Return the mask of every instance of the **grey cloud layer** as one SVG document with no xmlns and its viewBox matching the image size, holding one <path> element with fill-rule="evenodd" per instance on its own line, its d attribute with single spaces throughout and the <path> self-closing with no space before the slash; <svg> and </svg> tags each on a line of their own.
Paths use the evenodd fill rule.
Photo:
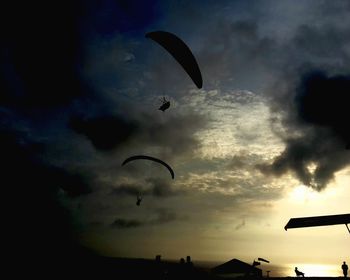
<svg viewBox="0 0 350 280">
<path fill-rule="evenodd" d="M 121 229 L 133 228 L 137 227 L 153 225 L 158 225 L 168 223 L 175 221 L 178 217 L 175 213 L 167 209 L 163 208 L 155 210 L 155 217 L 149 219 L 144 221 L 132 219 L 128 219 L 120 218 L 115 219 L 113 223 L 110 225 L 112 228 Z"/>
</svg>

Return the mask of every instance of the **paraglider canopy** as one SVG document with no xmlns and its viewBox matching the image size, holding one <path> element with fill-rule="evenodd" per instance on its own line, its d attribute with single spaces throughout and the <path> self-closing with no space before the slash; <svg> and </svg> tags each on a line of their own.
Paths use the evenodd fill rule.
<svg viewBox="0 0 350 280">
<path fill-rule="evenodd" d="M 161 164 L 166 167 L 169 171 L 171 175 L 172 179 L 174 179 L 174 172 L 172 168 L 165 162 L 157 158 L 151 156 L 143 155 L 134 155 L 136 156 L 132 156 L 124 160 L 123 164 L 122 162 L 122 166 L 123 166 L 128 163 L 135 160 L 141 160 L 139 159 L 149 160 L 160 163 Z"/>
<path fill-rule="evenodd" d="M 200 88 L 202 87 L 202 76 L 199 67 L 195 58 L 192 52 L 188 46 L 178 37 L 170 32 L 162 31 L 155 31 L 153 32 L 146 33 L 145 37 L 153 40 L 159 44 L 169 52 L 178 62 L 188 74 L 197 87 Z"/>
<path fill-rule="evenodd" d="M 269 263 L 269 261 L 265 259 L 259 257 L 258 260 L 261 261 L 268 263 Z"/>
</svg>

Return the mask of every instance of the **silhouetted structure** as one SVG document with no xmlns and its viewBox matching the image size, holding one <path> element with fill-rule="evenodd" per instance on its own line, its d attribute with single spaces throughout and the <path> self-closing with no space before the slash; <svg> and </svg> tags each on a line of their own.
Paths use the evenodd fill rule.
<svg viewBox="0 0 350 280">
<path fill-rule="evenodd" d="M 220 265 L 213 268 L 211 270 L 214 274 L 227 276 L 249 276 L 262 277 L 262 270 L 242 261 L 241 261 L 237 259 L 233 259 L 221 265 Z"/>
<path fill-rule="evenodd" d="M 188 256 L 186 258 L 186 265 L 190 266 L 188 267 L 193 267 L 193 262 L 192 264 L 191 258 L 192 257 Z"/>
<path fill-rule="evenodd" d="M 299 271 L 297 267 L 295 267 L 295 272 L 297 277 L 301 276 L 304 277 L 304 273 L 300 271 Z"/>
<path fill-rule="evenodd" d="M 347 278 L 348 270 L 348 266 L 345 261 L 344 261 L 341 267 L 343 272 L 344 278 Z"/>
<path fill-rule="evenodd" d="M 284 228 L 286 230 L 290 228 L 312 227 L 319 226 L 324 226 L 341 224 L 345 224 L 350 234 L 350 228 L 349 230 L 348 224 L 350 224 L 350 214 L 341 214 L 339 215 L 333 215 L 321 216 L 307 217 L 295 218 L 291 218 Z"/>
</svg>

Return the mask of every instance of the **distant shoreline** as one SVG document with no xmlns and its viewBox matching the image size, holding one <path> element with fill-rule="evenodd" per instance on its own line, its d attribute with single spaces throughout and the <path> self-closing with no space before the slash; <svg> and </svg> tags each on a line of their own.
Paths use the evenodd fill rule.
<svg viewBox="0 0 350 280">
<path fill-rule="evenodd" d="M 127 264 L 136 266 L 140 263 L 150 264 L 150 265 L 156 262 L 156 260 L 151 258 L 143 258 L 121 257 L 110 257 L 104 256 L 104 258 L 110 262 L 114 263 L 114 261 L 116 265 L 123 265 Z M 277 273 L 278 270 L 282 271 L 287 269 L 285 268 L 287 267 L 275 265 L 277 266 L 272 265 L 270 270 L 266 264 L 263 268 L 263 279 L 270 278 L 275 280 L 282 279 L 302 279 L 302 277 L 298 277 L 289 275 L 285 276 L 274 276 L 273 273 Z M 210 261 L 196 260 L 192 260 L 195 267 L 208 273 L 209 273 L 212 268 L 218 265 L 223 263 L 225 261 Z M 308 276 L 306 274 L 304 278 L 311 280 L 316 280 L 320 279 L 324 280 L 331 279 L 343 279 L 345 278 L 339 274 L 339 276 Z M 165 264 L 175 265 L 179 264 L 179 260 L 162 258 L 161 262 Z M 220 279 L 246 279 L 243 277 L 220 277 Z M 269 277 L 267 277 L 266 273 L 267 269 L 271 271 Z M 293 270 L 291 267 L 290 274 L 292 274 Z"/>
</svg>

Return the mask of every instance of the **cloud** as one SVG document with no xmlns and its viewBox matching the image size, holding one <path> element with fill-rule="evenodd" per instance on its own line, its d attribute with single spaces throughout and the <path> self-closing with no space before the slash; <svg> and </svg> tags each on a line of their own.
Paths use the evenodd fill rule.
<svg viewBox="0 0 350 280">
<path fill-rule="evenodd" d="M 242 222 L 236 225 L 235 230 L 238 230 L 244 227 L 245 225 L 245 221 L 243 218 Z"/>
<path fill-rule="evenodd" d="M 115 220 L 111 225 L 112 228 L 116 228 L 120 229 L 131 228 L 139 227 L 143 225 L 143 223 L 137 220 L 134 220 L 122 219 L 119 218 Z"/>
<path fill-rule="evenodd" d="M 165 197 L 179 194 L 179 190 L 178 192 L 173 186 L 171 181 L 167 180 L 166 180 L 158 178 L 150 178 L 146 180 L 151 186 L 151 191 L 152 195 L 156 197 Z"/>
<path fill-rule="evenodd" d="M 195 152 L 199 148 L 200 142 L 195 138 L 196 133 L 205 127 L 207 123 L 205 116 L 193 113 L 186 113 L 184 114 L 172 115 L 162 121 L 160 118 L 154 118 L 150 119 L 145 116 L 147 123 L 144 123 L 145 128 L 142 136 L 149 144 L 162 146 L 167 150 L 169 154 L 178 155 Z"/>
<path fill-rule="evenodd" d="M 177 215 L 173 212 L 168 209 L 163 208 L 159 208 L 154 211 L 154 216 L 143 221 L 132 219 L 127 219 L 119 218 L 115 219 L 113 223 L 109 225 L 112 228 L 123 229 L 134 228 L 143 226 L 156 225 L 160 225 L 172 222 L 176 220 L 177 219 Z"/>
<path fill-rule="evenodd" d="M 127 141 L 133 134 L 137 130 L 136 124 L 126 120 L 124 118 L 117 116 L 102 116 L 98 117 L 85 119 L 78 117 L 71 117 L 69 126 L 76 132 L 85 135 L 89 139 L 96 149 L 101 150 L 111 150 L 115 148 L 119 145 Z"/>
<path fill-rule="evenodd" d="M 125 194 L 133 196 L 135 196 L 135 197 L 141 193 L 143 188 L 141 185 L 133 184 L 120 184 L 120 185 L 113 187 L 112 191 L 111 192 L 112 195 L 121 195 Z"/>
<path fill-rule="evenodd" d="M 155 197 L 165 197 L 177 195 L 183 192 L 172 186 L 171 181 L 161 178 L 146 178 L 141 178 L 136 181 L 144 181 L 144 184 L 136 183 L 129 183 L 121 184 L 114 186 L 111 192 L 112 195 L 125 195 L 123 194 L 134 196 L 140 195 L 144 196 L 151 195 Z"/>
<path fill-rule="evenodd" d="M 149 223 L 155 225 L 163 224 L 171 222 L 176 220 L 177 219 L 177 215 L 173 212 L 168 209 L 162 208 L 160 208 L 156 210 L 156 217 L 150 220 Z"/>
<path fill-rule="evenodd" d="M 301 122 L 305 122 L 310 124 L 322 126 L 328 129 L 344 143 L 350 143 L 350 131 L 349 127 L 350 117 L 348 111 L 348 106 L 347 102 L 350 90 L 350 76 L 328 76 L 323 72 L 311 72 L 304 75 L 298 87 L 295 99 L 297 112 Z"/>
<path fill-rule="evenodd" d="M 294 123 L 289 125 L 294 131 L 286 135 L 284 141 L 286 147 L 282 153 L 274 159 L 273 163 L 268 167 L 262 167 L 260 171 L 277 175 L 281 175 L 290 171 L 296 175 L 300 182 L 317 190 L 322 190 L 334 179 L 335 173 L 350 164 L 349 153 L 345 148 L 348 139 L 346 111 L 341 111 L 344 104 L 331 108 L 334 104 L 334 99 L 317 103 L 315 99 L 310 105 L 308 101 L 298 105 L 302 113 L 299 113 Z M 295 129 L 298 133 L 295 137 Z M 327 94 L 335 91 L 328 91 Z"/>
<path fill-rule="evenodd" d="M 270 67 L 277 58 L 272 53 L 278 53 L 277 45 L 272 38 L 259 32 L 259 27 L 256 21 L 236 19 L 236 21 L 220 19 L 215 25 L 210 25 L 208 29 L 209 32 L 202 44 L 203 47 L 201 51 L 199 60 L 203 63 L 203 71 L 206 75 L 205 85 L 210 88 L 215 88 L 219 87 L 224 90 L 233 89 L 243 89 L 253 91 L 261 90 L 261 84 L 269 80 L 272 68 Z"/>
<path fill-rule="evenodd" d="M 28 262 L 39 261 L 46 263 L 40 256 L 44 255 L 52 260 L 63 258 L 68 252 L 75 256 L 83 252 L 76 239 L 73 214 L 59 201 L 60 188 L 64 189 L 68 198 L 78 197 L 89 192 L 89 184 L 85 181 L 85 177 L 80 174 L 64 169 L 56 167 L 43 161 L 41 157 L 45 150 L 40 143 L 32 142 L 24 133 L 0 129 L 0 151 L 1 155 L 0 164 L 2 172 L 2 193 L 7 199 L 3 201 L 2 205 L 5 210 L 3 222 L 3 228 L 11 228 L 10 232 L 5 231 L 4 238 L 9 242 L 16 244 L 15 247 L 30 252 L 36 252 Z M 9 250 L 7 254 L 13 254 Z"/>
<path fill-rule="evenodd" d="M 86 96 L 89 91 L 88 87 L 79 79 L 79 74 L 76 69 L 82 48 L 82 43 L 79 39 L 78 14 L 75 13 L 75 4 L 66 2 L 54 7 L 46 7 L 46 13 L 38 12 L 42 7 L 34 3 L 24 5 L 22 10 L 18 11 L 16 4 L 7 4 L 4 12 L 8 13 L 6 35 L 2 44 L 2 49 L 6 55 L 2 56 L 5 78 L 2 83 L 6 90 L 1 94 L 5 97 L 0 100 L 3 105 L 12 107 L 29 115 L 39 115 L 47 112 L 54 108 L 65 106 L 69 104 L 78 97 Z M 19 17 L 25 24 L 20 24 L 16 21 Z"/>
<path fill-rule="evenodd" d="M 105 1 L 101 2 L 93 1 L 87 1 L 84 5 L 83 9 L 87 18 L 89 18 L 88 27 L 99 34 L 110 35 L 114 33 L 125 33 L 139 30 L 152 23 L 159 17 L 159 13 L 157 6 L 158 1 L 154 0 L 149 1 L 147 4 L 141 1 L 135 0 L 130 1 Z"/>
<path fill-rule="evenodd" d="M 125 105 L 125 110 L 130 112 L 124 116 L 114 113 L 103 114 L 102 111 L 106 108 L 94 108 L 95 111 L 94 116 L 82 116 L 74 115 L 69 119 L 68 127 L 77 133 L 84 135 L 91 143 L 97 151 L 109 152 L 130 150 L 131 156 L 134 150 L 144 149 L 143 154 L 150 154 L 152 151 L 161 152 L 164 157 L 171 158 L 188 153 L 193 153 L 200 147 L 200 143 L 196 137 L 196 133 L 207 126 L 207 120 L 205 116 L 192 112 L 183 112 L 179 111 L 172 113 L 165 113 L 158 111 L 156 107 L 153 108 L 154 112 L 147 112 L 137 104 Z M 158 112 L 166 116 L 161 116 Z M 157 156 L 155 153 L 150 155 Z"/>
<path fill-rule="evenodd" d="M 350 164 L 350 159 L 348 149 L 350 140 L 349 123 L 350 119 L 346 105 L 350 87 L 350 74 L 348 67 L 350 56 L 347 47 L 350 41 L 350 34 L 333 14 L 337 9 L 339 17 L 347 21 L 342 5 L 324 2 L 320 5 L 315 5 L 315 17 L 321 9 L 325 14 L 325 20 L 320 24 L 314 24 L 310 21 L 302 22 L 295 28 L 292 34 L 284 44 L 289 51 L 284 53 L 279 53 L 280 63 L 275 65 L 280 70 L 276 80 L 268 90 L 270 96 L 269 101 L 272 115 L 271 123 L 277 136 L 284 142 L 285 148 L 280 154 L 275 157 L 272 164 L 263 164 L 261 171 L 266 174 L 283 175 L 290 172 L 302 183 L 319 191 L 324 189 L 334 178 L 336 172 L 341 170 Z M 282 127 L 276 128 L 276 121 L 280 123 Z"/>
</svg>

